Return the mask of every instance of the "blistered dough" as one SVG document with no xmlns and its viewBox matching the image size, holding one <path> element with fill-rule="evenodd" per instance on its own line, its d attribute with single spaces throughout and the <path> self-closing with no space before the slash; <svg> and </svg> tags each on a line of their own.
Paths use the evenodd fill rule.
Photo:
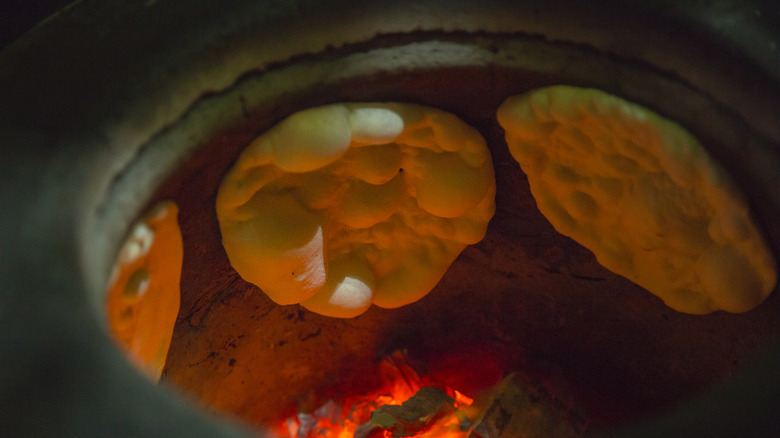
<svg viewBox="0 0 780 438">
<path fill-rule="evenodd" d="M 307 109 L 290 116 L 249 144 L 219 188 L 216 207 L 224 247 L 233 267 L 246 280 L 260 287 L 271 299 L 280 304 L 298 303 L 315 312 L 334 317 L 352 317 L 363 313 L 372 304 L 391 309 L 419 300 L 435 286 L 464 247 L 482 240 L 494 211 L 495 183 L 490 155 L 482 135 L 453 115 L 434 109 L 410 104 L 384 103 L 380 104 L 337 104 Z"/>
<path fill-rule="evenodd" d="M 178 207 L 173 202 L 165 201 L 157 205 L 134 225 L 123 245 L 111 276 L 107 297 L 107 309 L 111 335 L 120 343 L 133 362 L 149 374 L 155 381 L 159 379 L 165 364 L 180 303 L 180 283 L 183 255 L 183 242 L 177 219 Z"/>
<path fill-rule="evenodd" d="M 745 312 L 757 306 L 771 293 L 776 283 L 776 263 L 751 218 L 744 197 L 721 167 L 712 159 L 694 137 L 678 125 L 644 108 L 597 90 L 557 85 L 507 99 L 498 111 L 498 119 L 505 131 L 510 151 L 528 177 L 532 193 L 540 210 L 558 231 L 572 238 L 592 251 L 602 265 L 640 285 L 661 298 L 669 306 L 681 312 L 702 314 L 721 309 L 730 312 Z"/>
</svg>

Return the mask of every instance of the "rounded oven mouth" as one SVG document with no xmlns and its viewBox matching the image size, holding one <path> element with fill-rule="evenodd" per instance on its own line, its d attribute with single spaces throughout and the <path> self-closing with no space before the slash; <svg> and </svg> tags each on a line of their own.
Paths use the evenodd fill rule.
<svg viewBox="0 0 780 438">
<path fill-rule="evenodd" d="M 115 182 L 98 225 L 109 223 L 114 199 L 126 199 L 120 192 L 152 174 L 162 181 L 152 196 L 144 198 L 139 208 L 167 200 L 177 203 L 184 248 L 181 285 L 181 304 L 161 381 L 186 393 L 218 412 L 229 413 L 260 428 L 274 426 L 294 408 L 310 411 L 332 399 L 372 389 L 377 383 L 377 363 L 401 350 L 425 372 L 460 376 L 450 378 L 477 394 L 513 372 L 546 384 L 545 389 L 586 413 L 590 431 L 603 431 L 664 411 L 730 379 L 778 334 L 776 294 L 747 314 L 687 315 L 674 311 L 640 287 L 600 266 L 591 252 L 556 231 L 537 208 L 525 175 L 510 154 L 494 113 L 508 96 L 560 83 L 597 87 L 643 104 L 663 114 L 697 124 L 687 126 L 717 158 L 730 154 L 723 140 L 742 128 L 738 119 L 714 105 L 703 111 L 710 98 L 669 75 L 582 47 L 554 44 L 529 36 L 428 32 L 380 36 L 369 42 L 308 55 L 264 72 L 247 73 L 226 91 L 202 97 L 178 123 L 155 136 Z M 393 310 L 373 308 L 357 318 L 342 320 L 314 314 L 296 305 L 281 306 L 271 301 L 255 286 L 244 281 L 230 265 L 222 245 L 214 204 L 220 181 L 248 142 L 284 117 L 300 109 L 332 102 L 408 101 L 450 111 L 475 128 L 487 139 L 496 176 L 496 213 L 483 240 L 462 252 L 433 291 L 419 302 Z M 753 193 L 748 193 L 763 226 L 773 223 Z M 167 162 L 172 171 L 148 172 Z M 175 153 L 160 151 L 175 144 Z M 453 363 L 463 365 L 453 373 Z"/>
<path fill-rule="evenodd" d="M 718 422 L 750 423 L 749 431 L 760 431 L 777 401 L 774 369 L 755 359 L 778 339 L 780 298 L 775 293 L 749 313 L 692 315 L 675 312 L 647 291 L 601 266 L 591 252 L 558 232 L 538 210 L 526 176 L 511 155 L 495 112 L 507 98 L 546 86 L 563 85 L 597 89 L 647 108 L 687 128 L 744 191 L 754 219 L 776 256 L 780 252 L 777 105 L 770 97 L 778 87 L 777 64 L 759 44 L 741 53 L 750 41 L 765 41 L 773 33 L 743 5 L 704 12 L 694 9 L 615 5 L 614 15 L 561 0 L 542 6 L 496 0 L 485 6 L 406 2 L 390 5 L 344 1 L 351 14 L 332 7 L 297 8 L 240 5 L 229 11 L 198 3 L 191 9 L 215 16 L 205 31 L 180 17 L 173 3 L 153 2 L 121 10 L 129 18 L 113 30 L 107 12 L 80 1 L 0 55 L 0 64 L 19 65 L 0 74 L 0 115 L 0 127 L 10 126 L 11 140 L 30 146 L 10 158 L 9 187 L 26 187 L 10 196 L 20 215 L 0 237 L 14 251 L 6 272 L 12 289 L 6 302 L 22 310 L 7 322 L 10 349 L 22 359 L 6 365 L 19 382 L 0 382 L 9 400 L 28 412 L 11 422 L 10 431 L 46 432 L 37 417 L 51 401 L 72 407 L 51 423 L 82 436 L 102 436 L 121 425 L 123 435 L 192 432 L 193 436 L 245 436 L 229 422 L 211 421 L 213 412 L 265 433 L 287 418 L 308 414 L 346 396 L 374 391 L 387 372 L 387 360 L 470 396 L 502 388 L 510 375 L 586 434 L 648 433 L 689 429 L 721 431 Z M 488 143 L 496 179 L 496 212 L 482 241 L 464 249 L 435 288 L 420 301 L 397 309 L 372 308 L 354 319 L 329 319 L 296 305 L 280 306 L 235 273 L 223 248 L 215 207 L 219 184 L 246 145 L 287 116 L 305 108 L 341 102 L 404 102 L 448 111 L 476 129 Z M 182 243 L 179 309 L 159 385 L 152 385 L 130 366 L 109 338 L 106 285 L 111 282 L 113 265 L 139 218 L 153 218 L 160 205 L 175 205 Z M 143 296 L 149 277 L 129 275 L 130 295 Z M 734 417 L 711 422 L 714 404 L 731 406 L 735 398 Z M 62 379 L 45 379 L 42 362 L 55 364 Z M 123 41 L 122 29 L 147 29 L 147 35 Z M 732 14 L 746 23 L 747 34 L 722 19 Z M 91 47 L 95 62 L 88 61 L 71 47 Z M 26 397 L 29 384 L 40 397 Z M 26 57 L 25 50 L 49 56 Z"/>
</svg>

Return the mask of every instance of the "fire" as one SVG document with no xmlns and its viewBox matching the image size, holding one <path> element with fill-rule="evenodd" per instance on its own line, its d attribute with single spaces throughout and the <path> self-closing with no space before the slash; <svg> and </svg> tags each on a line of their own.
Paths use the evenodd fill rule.
<svg viewBox="0 0 780 438">
<path fill-rule="evenodd" d="M 383 385 L 375 391 L 357 396 L 348 396 L 340 403 L 330 400 L 312 413 L 300 413 L 283 421 L 276 432 L 279 437 L 294 438 L 364 438 L 397 437 L 438 438 L 464 438 L 469 436 L 476 411 L 472 406 L 473 400 L 460 392 L 421 376 L 408 364 L 403 353 L 397 352 L 378 363 L 377 371 Z"/>
</svg>

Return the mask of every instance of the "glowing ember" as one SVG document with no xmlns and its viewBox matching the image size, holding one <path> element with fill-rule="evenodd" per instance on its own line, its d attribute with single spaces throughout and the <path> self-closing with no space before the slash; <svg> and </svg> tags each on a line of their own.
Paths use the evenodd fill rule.
<svg viewBox="0 0 780 438">
<path fill-rule="evenodd" d="M 473 400 L 457 391 L 420 376 L 406 363 L 403 353 L 397 352 L 378 364 L 378 372 L 382 383 L 381 388 L 371 393 L 353 397 L 347 397 L 340 403 L 331 400 L 312 413 L 300 413 L 295 417 L 286 419 L 277 432 L 280 437 L 295 438 L 370 438 L 379 437 L 464 438 L 469 436 L 476 411 L 472 406 Z"/>
<path fill-rule="evenodd" d="M 480 390 L 476 401 L 428 376 L 420 377 L 407 363 L 404 353 L 396 352 L 378 364 L 379 389 L 359 396 L 347 397 L 340 402 L 331 400 L 313 412 L 299 413 L 277 425 L 277 436 L 291 438 L 398 438 L 405 437 L 428 438 L 486 438 L 522 436 L 528 438 L 579 438 L 588 430 L 588 417 L 574 404 L 559 405 L 556 394 L 550 392 L 540 381 L 513 372 L 491 387 Z"/>
</svg>

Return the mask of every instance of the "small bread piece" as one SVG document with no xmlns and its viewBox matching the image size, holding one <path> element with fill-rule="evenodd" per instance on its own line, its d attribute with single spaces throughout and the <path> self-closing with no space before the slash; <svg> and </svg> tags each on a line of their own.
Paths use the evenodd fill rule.
<svg viewBox="0 0 780 438">
<path fill-rule="evenodd" d="M 124 349 L 131 360 L 155 380 L 159 380 L 165 364 L 180 304 L 180 284 L 183 256 L 183 245 L 181 232 L 177 221 L 178 207 L 171 201 L 164 201 L 155 206 L 133 226 L 121 249 L 109 282 L 107 297 L 107 311 L 111 334 Z"/>
</svg>

